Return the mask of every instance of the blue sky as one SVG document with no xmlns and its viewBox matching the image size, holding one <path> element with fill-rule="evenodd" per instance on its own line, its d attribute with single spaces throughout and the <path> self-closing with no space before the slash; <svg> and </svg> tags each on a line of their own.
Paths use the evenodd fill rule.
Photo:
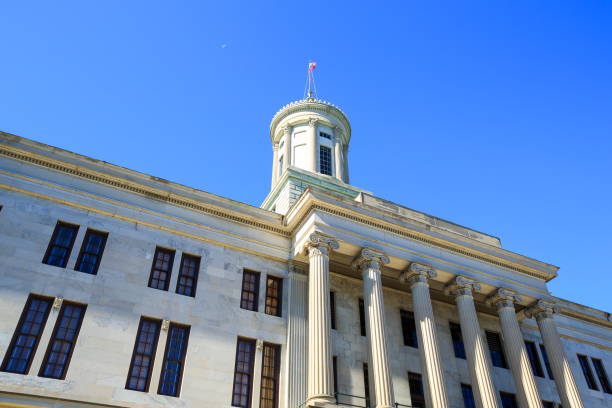
<svg viewBox="0 0 612 408">
<path fill-rule="evenodd" d="M 549 284 L 553 294 L 611 312 L 612 240 L 612 3 L 603 1 L 517 1 L 414 2 L 202 2 L 198 1 L 4 2 L 0 16 L 0 129 L 257 206 L 269 191 L 272 152 L 267 131 L 271 117 L 284 104 L 302 97 L 308 60 L 318 61 L 316 76 L 319 96 L 340 106 L 350 118 L 354 132 L 350 151 L 351 183 L 389 200 L 500 237 L 505 248 L 561 267 L 559 277 Z"/>
</svg>

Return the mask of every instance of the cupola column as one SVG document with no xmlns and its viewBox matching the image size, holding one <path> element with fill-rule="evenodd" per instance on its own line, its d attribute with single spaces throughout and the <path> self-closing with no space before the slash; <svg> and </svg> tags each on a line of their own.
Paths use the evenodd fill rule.
<svg viewBox="0 0 612 408">
<path fill-rule="evenodd" d="M 408 269 L 401 274 L 400 280 L 409 284 L 411 289 L 414 315 L 415 319 L 421 364 L 425 388 L 426 406 L 433 408 L 447 408 L 449 404 L 444 378 L 444 372 L 438 346 L 437 333 L 429 290 L 428 280 L 437 276 L 436 272 L 429 266 L 417 263 L 411 263 Z"/>
<path fill-rule="evenodd" d="M 279 161 L 278 152 L 278 143 L 274 143 L 273 146 L 273 156 L 272 177 L 272 188 L 276 184 L 278 176 L 278 159 Z"/>
<path fill-rule="evenodd" d="M 342 161 L 342 145 L 341 130 L 338 126 L 334 130 L 334 142 L 335 163 L 334 167 L 335 171 L 335 177 L 341 181 L 344 181 L 344 165 Z"/>
<path fill-rule="evenodd" d="M 314 172 L 318 172 L 318 149 L 319 151 L 318 142 L 317 125 L 318 119 L 314 118 L 310 118 L 308 122 L 308 145 L 307 170 Z"/>
<path fill-rule="evenodd" d="M 389 367 L 386 340 L 384 310 L 384 304 L 381 275 L 381 265 L 389 263 L 389 259 L 383 252 L 370 248 L 363 248 L 359 257 L 353 262 L 353 266 L 361 270 L 363 278 L 364 303 L 366 314 L 366 333 L 368 341 L 372 366 L 372 376 L 374 388 L 373 408 L 391 408 L 395 406 L 392 383 Z"/>
<path fill-rule="evenodd" d="M 551 368 L 554 375 L 554 380 L 561 400 L 562 406 L 568 408 L 585 408 L 569 363 L 565 355 L 558 331 L 554 319 L 554 315 L 557 311 L 556 305 L 551 302 L 543 300 L 538 300 L 538 302 L 525 311 L 525 315 L 536 319 L 550 362 Z"/>
<path fill-rule="evenodd" d="M 446 293 L 454 296 L 458 308 L 462 337 L 464 342 L 468 366 L 474 392 L 476 407 L 481 408 L 500 408 L 499 399 L 492 380 L 492 368 L 485 341 L 478 319 L 473 298 L 473 290 L 480 291 L 480 284 L 463 276 L 457 276 L 454 280 L 446 289 Z"/>
<path fill-rule="evenodd" d="M 284 139 L 284 150 L 283 173 L 291 165 L 292 159 L 291 155 L 292 151 L 292 142 L 291 138 L 292 134 L 292 127 L 287 125 L 283 127 Z"/>
<path fill-rule="evenodd" d="M 308 306 L 308 382 L 307 390 L 308 394 L 307 406 L 318 406 L 318 404 L 332 403 L 334 400 L 331 345 L 331 338 L 329 268 L 329 255 L 330 251 L 339 247 L 338 242 L 332 237 L 314 231 L 305 246 L 309 257 Z"/>
</svg>

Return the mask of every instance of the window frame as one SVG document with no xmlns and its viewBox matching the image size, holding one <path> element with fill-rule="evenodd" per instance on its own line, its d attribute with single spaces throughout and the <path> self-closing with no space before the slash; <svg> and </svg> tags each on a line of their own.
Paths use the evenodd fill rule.
<svg viewBox="0 0 612 408">
<path fill-rule="evenodd" d="M 508 365 L 503 344 L 503 341 L 500 333 L 492 331 L 486 330 L 485 333 L 485 337 L 489 351 L 490 356 L 492 365 L 500 368 L 508 369 Z M 499 346 L 499 350 L 493 350 L 491 347 L 491 342 L 494 338 Z M 500 359 L 494 358 L 494 352 L 499 353 Z"/>
<path fill-rule="evenodd" d="M 40 377 L 64 380 L 66 377 L 73 353 L 74 353 L 82 325 L 87 309 L 87 305 L 85 304 L 64 300 L 62 304 L 55 323 L 51 337 L 49 340 L 45 354 L 42 363 L 40 367 L 38 376 Z M 71 346 L 68 354 L 60 377 L 55 377 L 44 374 L 45 369 L 53 349 L 55 340 L 69 342 Z M 81 309 L 81 314 L 77 326 L 75 330 L 74 339 L 70 342 L 64 339 L 57 339 L 58 332 L 64 316 L 65 311 L 68 306 L 76 307 Z"/>
<path fill-rule="evenodd" d="M 363 362 L 362 367 L 363 378 L 365 395 L 364 398 L 366 405 L 366 407 L 370 407 L 370 401 L 371 397 L 370 392 L 369 368 L 367 362 Z"/>
<path fill-rule="evenodd" d="M 323 145 L 320 145 L 319 154 L 319 172 L 324 175 L 333 176 L 333 155 L 331 147 Z M 323 158 L 327 162 L 329 173 L 322 171 L 324 170 L 324 162 Z M 329 153 L 329 158 L 324 158 L 323 152 L 324 150 Z"/>
<path fill-rule="evenodd" d="M 73 270 L 93 275 L 97 275 L 103 254 L 104 252 L 108 237 L 108 232 L 101 231 L 89 228 L 87 228 L 85 235 L 82 242 L 78 257 Z M 86 252 L 85 250 L 88 238 L 93 234 L 98 234 L 103 236 L 103 240 L 100 251 L 100 255 L 97 255 L 98 259 L 93 271 L 91 273 L 80 270 L 83 256 Z"/>
<path fill-rule="evenodd" d="M 280 378 L 281 356 L 281 345 L 272 343 L 264 342 L 262 350 L 262 356 L 260 390 L 260 408 L 264 405 L 263 397 L 264 385 L 264 378 L 271 378 L 274 383 L 272 408 L 279 408 L 280 394 Z M 275 354 L 273 359 L 274 369 L 273 377 L 265 376 L 265 358 L 266 348 L 273 349 Z"/>
<path fill-rule="evenodd" d="M 167 247 L 156 246 L 150 271 L 149 281 L 147 286 L 154 289 L 166 291 L 169 291 L 169 289 L 176 252 L 174 249 L 166 248 Z M 170 259 L 168 262 L 169 268 L 166 272 L 167 276 L 165 283 L 164 288 L 160 288 L 151 286 L 153 279 L 154 271 L 159 270 L 155 268 L 157 261 L 157 257 L 159 252 L 166 252 L 170 254 Z M 159 281 L 156 277 L 155 279 Z"/>
<path fill-rule="evenodd" d="M 543 343 L 539 343 L 539 348 L 547 375 L 550 380 L 554 380 L 554 376 L 548 355 L 545 347 Z"/>
<path fill-rule="evenodd" d="M 587 384 L 587 387 L 592 390 L 599 391 L 598 385 L 589 363 L 587 355 L 577 354 L 578 359 L 585 379 Z"/>
<path fill-rule="evenodd" d="M 164 395 L 174 397 L 180 397 L 183 375 L 185 366 L 191 326 L 174 322 L 170 322 L 167 332 L 166 343 L 163 356 L 157 393 L 160 395 Z M 162 393 L 162 388 L 165 366 L 165 365 L 168 360 L 168 355 L 171 339 L 171 331 L 177 328 L 185 329 L 185 339 L 180 360 L 171 360 L 174 361 L 179 361 L 181 366 L 178 377 L 176 389 L 176 395 Z"/>
<path fill-rule="evenodd" d="M 365 303 L 363 298 L 359 298 L 358 302 L 359 304 L 359 314 L 360 332 L 360 336 L 365 337 L 367 336 L 367 331 L 365 313 Z"/>
<path fill-rule="evenodd" d="M 411 400 L 411 407 L 416 408 L 426 408 L 426 400 L 422 374 L 414 372 L 408 371 L 408 382 Z M 417 382 L 418 380 L 418 385 L 417 389 L 413 389 L 412 385 Z"/>
<path fill-rule="evenodd" d="M 143 316 L 141 316 L 137 330 L 128 372 L 125 389 L 133 391 L 149 393 L 150 385 L 156 353 L 159 341 L 162 321 L 159 319 Z M 137 350 L 141 332 L 143 326 L 146 321 L 155 323 L 157 327 L 156 329 L 155 338 L 152 348 L 152 352 L 150 356 L 150 360 L 145 388 L 142 390 L 131 388 L 129 386 L 130 379 L 132 376 L 132 372 L 137 354 Z"/>
<path fill-rule="evenodd" d="M 238 336 L 237 338 L 234 371 L 234 375 L 232 384 L 231 405 L 232 407 L 250 408 L 252 405 L 253 394 L 254 378 L 254 365 L 256 354 L 256 340 L 248 338 Z M 249 381 L 247 400 L 246 407 L 243 405 L 234 405 L 234 391 L 236 384 L 236 379 L 238 372 L 238 359 L 240 348 L 240 343 L 242 342 L 249 343 L 251 346 L 251 351 L 249 365 L 248 369 Z M 242 374 L 246 373 L 240 372 Z"/>
<path fill-rule="evenodd" d="M 455 357 L 466 360 L 467 356 L 465 349 L 465 345 L 463 340 L 461 326 L 460 324 L 455 322 L 449 321 L 449 328 L 451 336 L 451 340 Z M 459 338 L 455 338 L 456 335 Z"/>
<path fill-rule="evenodd" d="M 539 377 L 544 378 L 544 371 L 540 360 L 538 354 L 535 342 L 526 340 L 524 341 L 527 354 L 530 364 L 533 375 Z"/>
<path fill-rule="evenodd" d="M 48 244 L 45 254 L 43 258 L 42 263 L 50 266 L 54 266 L 62 268 L 66 268 L 75 243 L 78 232 L 80 228 L 80 225 L 70 223 L 58 220 Z M 71 239 L 70 245 L 67 247 L 56 245 L 54 243 L 57 238 L 61 226 L 65 226 L 75 230 L 74 234 Z M 62 266 L 52 264 L 48 263 L 52 248 L 56 246 L 61 247 L 66 249 L 66 255 Z"/>
<path fill-rule="evenodd" d="M 418 343 L 416 323 L 414 316 L 414 312 L 403 309 L 400 309 L 400 320 L 402 332 L 403 345 L 415 348 L 418 348 Z"/>
<path fill-rule="evenodd" d="M 256 312 L 260 311 L 259 310 L 259 302 L 260 282 L 261 274 L 260 272 L 245 268 L 243 268 L 242 285 L 241 284 L 240 309 Z M 255 276 L 254 291 L 246 291 L 254 294 L 253 305 L 253 310 L 247 307 L 243 307 L 244 300 L 243 296 L 245 292 L 245 286 L 246 276 L 251 275 Z"/>
<path fill-rule="evenodd" d="M 602 360 L 597 358 L 591 357 L 591 361 L 596 375 L 598 379 L 603 392 L 608 394 L 612 394 L 612 390 L 610 386 L 610 382 Z"/>
<path fill-rule="evenodd" d="M 334 291 L 330 291 L 330 325 L 332 330 L 337 330 L 336 309 L 336 304 L 335 293 Z"/>
<path fill-rule="evenodd" d="M 268 274 L 266 277 L 266 287 L 264 311 L 267 315 L 279 317 L 282 317 L 283 297 L 283 279 L 284 278 Z M 278 295 L 275 298 L 270 295 L 270 289 L 269 282 L 274 280 L 278 285 L 276 290 Z M 268 305 L 268 299 L 275 299 L 277 302 L 276 313 L 269 313 L 267 309 L 273 307 Z"/>
<path fill-rule="evenodd" d="M 464 405 L 464 408 L 476 408 L 476 404 L 472 387 L 470 384 L 461 383 L 461 387 L 462 397 Z M 469 398 L 469 402 L 465 400 Z"/>
<path fill-rule="evenodd" d="M 196 295 L 198 281 L 201 264 L 201 257 L 199 256 L 186 253 L 181 253 L 181 258 L 175 291 L 177 294 L 194 298 Z M 188 294 L 179 292 L 179 288 L 186 285 L 181 285 L 180 280 L 184 275 L 183 271 L 184 263 L 187 258 L 195 259 L 196 263 L 195 271 L 193 277 L 187 277 L 193 281 L 193 285 L 191 286 L 192 294 Z"/>
<path fill-rule="evenodd" d="M 337 364 L 338 356 L 334 355 L 333 357 L 332 355 L 332 368 L 334 392 L 335 397 L 337 398 L 338 392 L 339 394 L 338 387 L 338 366 Z"/>
<path fill-rule="evenodd" d="M 501 408 L 519 408 L 518 402 L 515 393 L 501 391 L 499 392 L 500 396 Z M 503 403 L 509 399 L 511 405 L 513 406 L 508 407 Z"/>
</svg>

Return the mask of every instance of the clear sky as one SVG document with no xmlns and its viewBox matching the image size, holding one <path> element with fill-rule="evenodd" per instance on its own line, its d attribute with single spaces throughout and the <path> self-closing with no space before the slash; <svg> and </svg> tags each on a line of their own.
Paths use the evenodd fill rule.
<svg viewBox="0 0 612 408">
<path fill-rule="evenodd" d="M 316 75 L 319 97 L 339 105 L 351 119 L 353 135 L 350 151 L 351 183 L 388 200 L 500 237 L 505 248 L 561 267 L 559 277 L 550 283 L 553 294 L 612 313 L 612 1 L 514 1 L 288 2 L 224 1 L 156 1 L 3 1 L 0 17 L 0 129 L 257 206 L 269 191 L 272 153 L 268 132 L 270 118 L 286 103 L 302 98 L 308 60 L 318 61 Z"/>
</svg>

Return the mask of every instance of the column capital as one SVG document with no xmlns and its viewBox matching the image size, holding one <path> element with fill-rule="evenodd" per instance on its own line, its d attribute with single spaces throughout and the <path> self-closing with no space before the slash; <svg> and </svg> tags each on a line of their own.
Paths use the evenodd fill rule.
<svg viewBox="0 0 612 408">
<path fill-rule="evenodd" d="M 431 266 L 415 262 L 412 262 L 406 270 L 401 273 L 399 278 L 402 283 L 408 283 L 411 287 L 417 283 L 423 283 L 428 284 L 428 280 L 437 276 L 437 274 Z"/>
<path fill-rule="evenodd" d="M 308 121 L 308 125 L 311 127 L 315 127 L 317 124 L 319 120 L 318 118 L 309 118 Z"/>
<path fill-rule="evenodd" d="M 540 320 L 553 317 L 553 314 L 558 313 L 558 309 L 557 305 L 553 302 L 549 300 L 539 299 L 538 301 L 529 307 L 524 311 L 525 316 L 531 318 L 535 318 L 536 320 Z"/>
<path fill-rule="evenodd" d="M 462 275 L 457 275 L 453 281 L 446 286 L 445 290 L 445 294 L 449 295 L 460 296 L 473 296 L 473 292 L 479 292 L 481 289 L 481 285 L 477 282 Z"/>
<path fill-rule="evenodd" d="M 61 307 L 64 299 L 61 297 L 55 297 L 52 305 L 52 309 L 57 310 L 59 310 Z"/>
<path fill-rule="evenodd" d="M 316 231 L 309 235 L 307 242 L 304 245 L 303 251 L 311 253 L 314 250 L 316 250 L 327 255 L 331 250 L 339 248 L 339 244 L 335 238 L 329 235 Z"/>
<path fill-rule="evenodd" d="M 383 252 L 379 250 L 372 248 L 368 247 L 364 247 L 359 254 L 352 263 L 352 268 L 363 270 L 367 268 L 380 269 L 383 264 L 388 264 L 390 260 L 387 255 Z"/>
<path fill-rule="evenodd" d="M 498 309 L 505 307 L 509 307 L 514 308 L 514 304 L 523 300 L 516 292 L 505 288 L 498 288 L 486 301 L 487 306 L 497 306 Z"/>
<path fill-rule="evenodd" d="M 279 143 L 278 142 L 274 142 L 276 143 L 273 143 L 272 148 L 273 146 L 273 151 L 278 151 L 279 147 Z"/>
<path fill-rule="evenodd" d="M 281 129 L 284 135 L 289 134 L 292 130 L 293 127 L 289 125 L 283 125 Z"/>
</svg>

